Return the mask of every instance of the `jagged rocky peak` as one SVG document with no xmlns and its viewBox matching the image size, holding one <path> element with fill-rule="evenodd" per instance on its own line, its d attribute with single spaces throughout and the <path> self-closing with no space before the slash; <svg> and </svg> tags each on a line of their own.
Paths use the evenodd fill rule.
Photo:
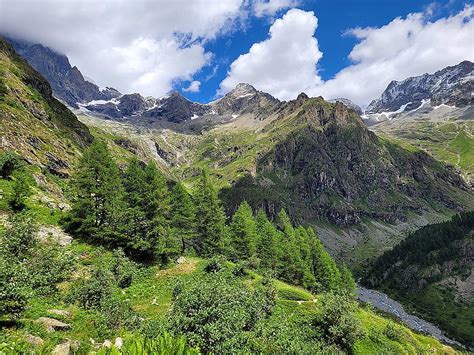
<svg viewBox="0 0 474 355">
<path fill-rule="evenodd" d="M 345 98 L 334 98 L 334 99 L 327 100 L 332 103 L 340 102 L 349 108 L 354 110 L 358 115 L 362 115 L 363 113 L 363 111 L 361 107 L 349 99 Z"/>
<path fill-rule="evenodd" d="M 281 102 L 269 94 L 259 91 L 249 84 L 245 83 L 239 83 L 233 90 L 229 92 L 222 98 L 212 103 L 211 105 L 216 112 L 220 115 L 232 114 L 234 117 L 242 114 L 252 114 L 258 117 L 263 115 L 269 112 Z"/>
<path fill-rule="evenodd" d="M 94 100 L 109 100 L 121 95 L 117 90 L 112 88 L 102 89 L 94 83 L 86 80 L 80 70 L 76 66 L 72 67 L 67 56 L 40 44 L 31 43 L 19 40 L 8 38 L 7 40 L 11 43 L 19 55 L 23 58 L 44 77 L 48 80 L 55 96 L 72 107 L 78 107 L 78 104 L 84 104 Z"/>
<path fill-rule="evenodd" d="M 415 110 L 425 104 L 429 104 L 434 107 L 442 104 L 450 106 L 463 107 L 474 105 L 474 97 L 472 93 L 474 90 L 474 63 L 468 61 L 464 61 L 456 65 L 447 67 L 432 74 L 425 74 L 418 76 L 408 78 L 402 81 L 392 81 L 383 93 L 380 98 L 373 100 L 367 108 L 366 113 L 371 114 L 387 112 L 399 112 Z"/>
</svg>

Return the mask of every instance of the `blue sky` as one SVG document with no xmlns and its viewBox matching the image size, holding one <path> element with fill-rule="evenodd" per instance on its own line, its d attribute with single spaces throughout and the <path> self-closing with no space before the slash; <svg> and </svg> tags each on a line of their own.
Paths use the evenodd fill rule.
<svg viewBox="0 0 474 355">
<path fill-rule="evenodd" d="M 380 27 L 390 22 L 397 17 L 405 17 L 411 13 L 419 13 L 433 7 L 433 14 L 429 18 L 433 21 L 461 11 L 466 5 L 466 1 L 456 0 L 452 1 L 402 0 L 310 0 L 300 2 L 297 8 L 314 12 L 319 19 L 319 26 L 316 31 L 316 36 L 319 42 L 319 47 L 324 55 L 317 65 L 320 75 L 324 80 L 328 80 L 345 67 L 352 64 L 348 56 L 354 46 L 358 41 L 352 36 L 343 34 L 349 29 L 357 27 Z M 230 65 L 240 54 L 248 52 L 253 43 L 267 39 L 269 29 L 274 19 L 285 13 L 288 9 L 284 9 L 276 14 L 274 18 L 261 18 L 253 17 L 248 23 L 244 30 L 230 33 L 206 44 L 205 48 L 216 56 L 209 65 L 193 78 L 202 82 L 200 92 L 183 92 L 183 88 L 187 87 L 188 83 L 179 82 L 175 84 L 174 88 L 193 101 L 202 102 L 208 102 L 214 98 L 221 82 L 225 78 Z"/>
<path fill-rule="evenodd" d="M 322 96 L 327 99 L 345 97 L 363 106 L 379 96 L 391 81 L 435 71 L 465 60 L 474 61 L 474 2 L 464 0 L 274 0 L 54 0 L 0 0 L 0 32 L 15 38 L 45 45 L 68 56 L 72 65 L 76 65 L 83 74 L 102 86 L 114 87 L 125 93 L 139 92 L 143 95 L 160 97 L 175 89 L 193 101 L 207 102 L 228 92 L 239 82 L 246 82 L 283 100 L 293 99 L 302 91 L 311 96 Z"/>
</svg>

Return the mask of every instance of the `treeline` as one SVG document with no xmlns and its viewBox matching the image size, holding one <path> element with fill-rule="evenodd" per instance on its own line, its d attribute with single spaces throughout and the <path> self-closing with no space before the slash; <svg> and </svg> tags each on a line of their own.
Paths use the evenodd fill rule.
<svg viewBox="0 0 474 355">
<path fill-rule="evenodd" d="M 271 223 L 263 209 L 255 214 L 247 203 L 243 202 L 228 222 L 216 189 L 205 170 L 202 174 L 191 196 L 180 182 L 171 187 L 153 162 L 145 164 L 134 157 L 122 173 L 109 153 L 107 147 L 103 142 L 95 141 L 85 152 L 71 181 L 73 197 L 72 210 L 63 222 L 68 232 L 94 243 L 114 248 L 121 247 L 131 257 L 144 261 L 157 261 L 165 263 L 185 253 L 208 257 L 223 255 L 235 262 L 245 262 L 254 269 L 269 270 L 278 278 L 318 291 L 333 290 L 340 288 L 354 288 L 354 282 L 346 265 L 340 269 L 325 250 L 312 228 L 294 227 L 285 211 L 281 210 L 275 223 Z"/>
<path fill-rule="evenodd" d="M 465 238 L 474 228 L 474 211 L 464 212 L 454 216 L 450 221 L 425 226 L 415 231 L 399 244 L 392 249 L 386 252 L 375 261 L 369 273 L 368 282 L 375 286 L 384 280 L 388 276 L 387 269 L 392 273 L 399 268 L 403 269 L 407 266 L 416 264 L 422 267 L 426 267 L 437 264 L 441 264 L 445 261 L 455 259 L 458 249 L 453 247 L 452 242 L 458 240 Z"/>
</svg>

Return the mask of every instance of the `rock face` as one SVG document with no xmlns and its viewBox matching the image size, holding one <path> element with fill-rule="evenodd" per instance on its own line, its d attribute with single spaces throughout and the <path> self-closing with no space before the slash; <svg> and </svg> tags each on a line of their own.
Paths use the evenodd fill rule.
<svg viewBox="0 0 474 355">
<path fill-rule="evenodd" d="M 17 54 L 8 42 L 0 38 L 0 66 L 7 69 L 0 71 L 0 104 L 0 115 L 2 122 L 0 129 L 0 136 L 5 137 L 1 142 L 1 149 L 14 150 L 24 156 L 26 160 L 61 176 L 66 176 L 70 167 L 69 163 L 78 154 L 79 150 L 92 143 L 92 137 L 87 127 L 79 121 L 75 115 L 53 96 L 52 88 L 46 79 Z"/>
<path fill-rule="evenodd" d="M 373 100 L 367 108 L 366 113 L 370 114 L 386 112 L 394 112 L 399 110 L 406 111 L 412 110 L 421 106 L 423 102 L 430 100 L 431 106 L 437 106 L 442 104 L 459 107 L 465 107 L 474 104 L 474 97 L 472 93 L 474 90 L 474 63 L 468 61 L 464 61 L 457 65 L 447 67 L 432 74 L 424 74 L 420 76 L 408 78 L 402 81 L 392 81 L 388 86 L 379 99 Z"/>
<path fill-rule="evenodd" d="M 365 218 L 377 219 L 387 222 L 403 221 L 407 212 L 422 212 L 429 200 L 458 211 L 463 206 L 451 196 L 450 188 L 468 189 L 463 180 L 454 172 L 442 166 L 424 152 L 409 152 L 394 144 L 382 141 L 366 128 L 360 117 L 341 103 L 329 104 L 321 98 L 313 99 L 302 96 L 280 109 L 287 115 L 294 118 L 288 125 L 299 127 L 258 160 L 256 177 L 248 177 L 237 182 L 233 189 L 224 194 L 225 201 L 231 201 L 232 209 L 245 199 L 256 207 L 262 207 L 271 213 L 284 206 L 295 219 L 302 221 L 321 219 L 343 227 L 359 224 Z M 273 188 L 262 191 L 260 181 L 273 181 Z"/>
<path fill-rule="evenodd" d="M 70 106 L 77 108 L 79 103 L 85 103 L 94 100 L 109 100 L 120 95 L 116 89 L 110 88 L 101 89 L 95 84 L 85 79 L 80 71 L 76 66 L 72 67 L 69 62 L 68 58 L 64 55 L 56 52 L 40 44 L 33 44 L 13 39 L 9 39 L 18 54 L 28 61 L 28 63 L 48 80 L 55 96 L 65 102 Z"/>
</svg>

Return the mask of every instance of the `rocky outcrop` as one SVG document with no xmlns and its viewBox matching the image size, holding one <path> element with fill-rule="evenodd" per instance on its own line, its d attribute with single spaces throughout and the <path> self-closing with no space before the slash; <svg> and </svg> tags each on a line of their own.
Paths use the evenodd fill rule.
<svg viewBox="0 0 474 355">
<path fill-rule="evenodd" d="M 30 65 L 38 71 L 50 84 L 55 96 L 69 105 L 69 106 L 77 108 L 79 103 L 85 103 L 94 100 L 109 100 L 120 95 L 116 89 L 110 88 L 101 89 L 95 84 L 85 79 L 81 72 L 76 66 L 71 67 L 68 57 L 40 44 L 35 44 L 13 39 L 8 39 L 12 44 L 19 55 L 26 59 Z"/>
<path fill-rule="evenodd" d="M 333 99 L 327 100 L 332 103 L 340 102 L 344 104 L 347 107 L 354 110 L 358 115 L 362 115 L 363 113 L 363 111 L 361 107 L 350 100 L 346 98 L 337 98 Z"/>
<path fill-rule="evenodd" d="M 329 104 L 321 98 L 314 99 L 301 96 L 281 109 L 287 117 L 294 117 L 294 121 L 288 124 L 297 127 L 257 162 L 257 176 L 239 181 L 231 192 L 224 193 L 224 199 L 231 202 L 231 209 L 244 199 L 256 207 L 263 207 L 270 213 L 284 206 L 296 220 L 303 221 L 321 219 L 343 227 L 360 224 L 364 218 L 377 219 L 387 222 L 403 221 L 408 212 L 421 213 L 431 201 L 454 210 L 461 210 L 462 206 L 451 194 L 450 189 L 468 189 L 463 180 L 455 172 L 440 164 L 423 152 L 410 152 L 392 143 L 381 140 L 366 128 L 359 116 L 340 102 Z M 259 188 L 261 179 L 272 180 L 273 188 L 263 191 Z"/>
<path fill-rule="evenodd" d="M 48 332 L 70 330 L 71 326 L 58 320 L 51 318 L 45 317 L 41 317 L 36 320 L 36 324 L 37 323 L 45 327 Z"/>
<path fill-rule="evenodd" d="M 472 93 L 474 90 L 474 63 L 468 61 L 464 61 L 457 65 L 447 67 L 432 74 L 424 74 L 420 76 L 408 78 L 402 81 L 392 81 L 388 86 L 379 99 L 373 100 L 367 108 L 366 113 L 371 114 L 386 112 L 394 112 L 399 110 L 408 111 L 415 109 L 421 106 L 423 102 L 429 100 L 432 106 L 444 104 L 449 106 L 464 107 L 474 104 L 474 97 Z"/>
<path fill-rule="evenodd" d="M 210 104 L 215 112 L 220 115 L 240 115 L 250 113 L 257 118 L 270 114 L 280 104 L 279 100 L 268 94 L 257 90 L 253 86 L 244 83 L 240 83 L 231 91 L 222 98 Z"/>
</svg>

